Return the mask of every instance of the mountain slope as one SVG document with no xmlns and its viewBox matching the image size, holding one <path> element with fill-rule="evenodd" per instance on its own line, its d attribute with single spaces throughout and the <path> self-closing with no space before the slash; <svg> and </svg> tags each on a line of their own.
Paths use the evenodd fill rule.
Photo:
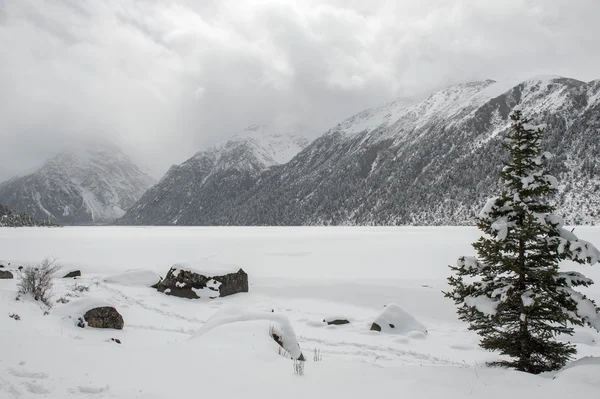
<svg viewBox="0 0 600 399">
<path fill-rule="evenodd" d="M 557 206 L 569 224 L 600 223 L 600 170 L 597 165 L 600 148 L 600 80 L 587 83 L 560 77 L 536 77 L 510 87 L 490 80 L 456 85 L 437 92 L 421 102 L 399 101 L 361 113 L 341 123 L 313 142 L 287 163 L 269 168 L 247 179 L 237 179 L 230 176 L 212 180 L 210 201 L 197 203 L 196 208 L 170 222 L 180 224 L 198 224 L 199 219 L 188 215 L 202 213 L 201 224 L 222 225 L 458 225 L 473 224 L 475 216 L 487 198 L 498 190 L 498 173 L 505 155 L 500 143 L 510 127 L 509 115 L 514 106 L 521 104 L 526 115 L 538 123 L 548 124 L 542 147 L 556 155 L 550 166 L 561 183 Z M 165 220 L 158 208 L 180 206 L 157 198 L 152 213 L 138 209 L 138 220 L 145 224 L 164 224 Z"/>
<path fill-rule="evenodd" d="M 21 214 L 13 212 L 4 205 L 0 204 L 0 227 L 53 227 L 57 225 L 50 222 L 43 222 L 36 220 L 28 214 L 21 213 Z"/>
<path fill-rule="evenodd" d="M 143 172 L 134 164 L 115 146 L 105 143 L 94 143 L 93 145 L 64 151 L 49 160 L 38 170 L 26 176 L 14 178 L 0 185 L 0 201 L 15 211 L 27 213 L 40 220 L 48 220 L 64 224 L 96 224 L 110 222 L 123 215 L 126 209 L 132 206 L 152 183 L 153 179 Z"/>
<path fill-rule="evenodd" d="M 142 197 L 117 223 L 126 224 L 170 225 L 172 224 L 197 225 L 209 224 L 211 214 L 225 212 L 230 200 L 238 197 L 254 186 L 257 177 L 265 170 L 288 161 L 309 143 L 302 127 L 280 130 L 261 125 L 253 125 L 222 143 L 200 152 L 180 165 L 171 167 L 164 177 L 154 186 L 145 193 Z"/>
</svg>

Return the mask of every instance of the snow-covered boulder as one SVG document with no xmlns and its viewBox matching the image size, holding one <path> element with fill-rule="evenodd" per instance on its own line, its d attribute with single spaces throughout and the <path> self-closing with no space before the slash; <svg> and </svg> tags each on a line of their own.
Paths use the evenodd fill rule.
<svg viewBox="0 0 600 399">
<path fill-rule="evenodd" d="M 193 269 L 186 265 L 174 265 L 169 271 L 166 277 L 157 286 L 158 291 L 171 295 L 193 299 L 200 298 L 215 299 L 213 298 L 222 297 L 242 292 L 248 292 L 248 275 L 241 269 L 229 272 L 223 272 L 223 270 L 207 270 Z"/>
<path fill-rule="evenodd" d="M 254 326 L 257 321 L 265 321 L 261 335 L 268 339 L 268 341 L 275 342 L 288 353 L 292 359 L 304 361 L 305 357 L 303 355 L 294 330 L 288 318 L 281 314 L 277 314 L 270 312 L 255 312 L 236 307 L 225 309 L 213 315 L 191 339 L 203 339 L 212 331 L 218 329 L 217 334 L 222 337 L 221 332 L 226 330 L 223 326 L 246 324 Z M 236 340 L 243 342 L 245 346 L 249 337 L 237 337 Z M 250 326 L 248 329 L 248 335 L 253 334 L 253 330 Z M 227 345 L 233 345 L 230 341 Z M 269 325 L 269 329 L 265 328 Z"/>
<path fill-rule="evenodd" d="M 378 318 L 374 322 L 369 330 L 394 334 L 407 334 L 413 332 L 427 333 L 425 326 L 409 313 L 398 305 L 396 304 L 388 304 Z"/>
<path fill-rule="evenodd" d="M 79 270 L 71 270 L 63 274 L 62 278 L 72 278 L 81 277 L 81 271 Z"/>
<path fill-rule="evenodd" d="M 150 270 L 140 269 L 134 270 L 129 270 L 124 273 L 116 275 L 109 276 L 104 279 L 105 283 L 117 284 L 127 286 L 139 286 L 152 287 L 157 288 L 158 284 L 161 280 L 161 277 L 156 273 Z"/>
<path fill-rule="evenodd" d="M 7 270 L 0 270 L 0 279 L 12 279 L 14 278 L 13 273 Z"/>
<path fill-rule="evenodd" d="M 0 268 L 6 268 L 10 266 L 10 263 L 6 261 L 2 260 L 0 260 Z"/>
</svg>

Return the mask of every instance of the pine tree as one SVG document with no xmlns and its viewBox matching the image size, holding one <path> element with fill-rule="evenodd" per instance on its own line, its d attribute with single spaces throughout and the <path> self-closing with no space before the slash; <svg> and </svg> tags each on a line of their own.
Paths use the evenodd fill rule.
<svg viewBox="0 0 600 399">
<path fill-rule="evenodd" d="M 559 342 L 555 338 L 561 334 L 573 335 L 573 326 L 589 325 L 600 330 L 600 317 L 595 303 L 573 288 L 580 286 L 588 287 L 593 281 L 576 272 L 560 272 L 559 262 L 566 259 L 581 263 L 595 264 L 600 259 L 600 252 L 591 244 L 578 238 L 571 232 L 563 228 L 564 222 L 553 214 L 554 209 L 550 201 L 559 183 L 555 178 L 546 174 L 543 160 L 550 159 L 550 154 L 541 152 L 540 144 L 544 126 L 532 126 L 529 120 L 523 117 L 521 108 L 516 108 L 511 115 L 512 125 L 504 146 L 510 156 L 500 174 L 502 189 L 501 195 L 488 201 L 477 220 L 477 226 L 484 234 L 473 246 L 477 252 L 477 257 L 461 257 L 452 269 L 454 274 L 448 280 L 452 290 L 444 294 L 455 301 L 460 319 L 470 324 L 469 329 L 477 332 L 482 338 L 480 344 L 483 349 L 500 352 L 505 358 L 490 364 L 511 367 L 531 374 L 560 369 L 577 351 L 571 343 Z"/>
</svg>

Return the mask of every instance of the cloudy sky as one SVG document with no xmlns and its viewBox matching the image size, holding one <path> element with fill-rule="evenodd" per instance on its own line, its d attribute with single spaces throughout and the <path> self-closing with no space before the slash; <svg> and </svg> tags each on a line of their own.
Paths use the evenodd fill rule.
<svg viewBox="0 0 600 399">
<path fill-rule="evenodd" d="M 0 0 L 0 181 L 40 165 L 46 157 L 76 139 L 105 136 L 124 148 L 133 157 L 159 174 L 172 164 L 181 162 L 196 151 L 210 145 L 253 123 L 284 124 L 301 123 L 322 131 L 361 110 L 404 96 L 421 96 L 443 86 L 478 79 L 523 79 L 540 74 L 557 74 L 587 81 L 600 78 L 600 23 L 600 1 L 596 0 L 367 0 L 238 0 Z"/>
</svg>

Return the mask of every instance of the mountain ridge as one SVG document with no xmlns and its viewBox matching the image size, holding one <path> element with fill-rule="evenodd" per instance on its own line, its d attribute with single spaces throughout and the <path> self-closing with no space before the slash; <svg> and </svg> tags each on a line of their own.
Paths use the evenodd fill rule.
<svg viewBox="0 0 600 399">
<path fill-rule="evenodd" d="M 9 179 L 0 185 L 0 203 L 4 203 L 15 211 L 27 213 L 40 220 L 48 220 L 63 224 L 97 224 L 108 223 L 123 215 L 127 209 L 137 201 L 141 195 L 155 180 L 144 173 L 114 144 L 95 141 L 93 144 L 75 145 L 62 151 L 45 161 L 41 167 L 26 175 Z"/>
<path fill-rule="evenodd" d="M 544 147 L 557 155 L 549 166 L 562 183 L 556 203 L 569 224 L 587 224 L 600 222 L 597 210 L 600 205 L 600 178 L 595 154 L 600 153 L 600 85 L 598 81 L 584 82 L 564 77 L 538 76 L 510 85 L 489 80 L 454 85 L 438 91 L 421 101 L 399 100 L 361 112 L 343 121 L 312 142 L 287 163 L 273 166 L 239 180 L 232 176 L 213 181 L 209 203 L 191 199 L 187 207 L 196 209 L 183 218 L 164 220 L 150 202 L 144 206 L 152 209 L 139 210 L 134 207 L 121 222 L 137 224 L 238 225 L 470 225 L 486 199 L 498 189 L 498 170 L 505 156 L 501 143 L 510 126 L 509 114 L 513 107 L 521 104 L 527 116 L 537 123 L 546 123 L 548 128 L 544 137 Z"/>
</svg>

